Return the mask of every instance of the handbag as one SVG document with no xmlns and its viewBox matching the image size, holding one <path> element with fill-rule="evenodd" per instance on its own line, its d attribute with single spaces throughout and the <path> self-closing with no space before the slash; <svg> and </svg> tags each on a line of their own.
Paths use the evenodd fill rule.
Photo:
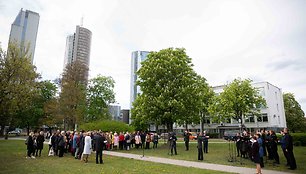
<svg viewBox="0 0 306 174">
<path fill-rule="evenodd" d="M 54 156 L 54 151 L 52 147 L 51 146 L 48 156 Z"/>
</svg>

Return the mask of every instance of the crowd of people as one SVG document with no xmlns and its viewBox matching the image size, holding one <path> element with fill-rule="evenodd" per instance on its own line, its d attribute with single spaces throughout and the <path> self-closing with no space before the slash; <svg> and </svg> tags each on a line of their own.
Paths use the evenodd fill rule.
<svg viewBox="0 0 306 174">
<path fill-rule="evenodd" d="M 249 132 L 245 131 L 242 134 L 238 133 L 234 138 L 235 143 L 236 141 L 237 156 L 243 158 L 249 159 L 253 161 L 256 165 L 256 173 L 261 173 L 261 170 L 264 166 L 264 157 L 266 157 L 265 161 L 269 160 L 273 160 L 273 164 L 276 165 L 280 164 L 279 156 L 278 151 L 278 143 L 281 143 L 281 148 L 286 159 L 286 164 L 288 167 L 288 169 L 294 170 L 297 168 L 296 163 L 293 152 L 293 141 L 288 129 L 286 128 L 281 132 L 282 138 L 278 139 L 275 132 L 272 130 L 267 131 L 266 129 L 258 130 L 252 137 Z"/>
<path fill-rule="evenodd" d="M 49 148 L 48 151 L 48 156 L 54 156 L 63 157 L 65 153 L 69 153 L 77 159 L 84 161 L 86 163 L 88 162 L 88 158 L 92 151 L 96 153 L 96 164 L 103 164 L 102 153 L 103 150 L 130 150 L 133 146 L 137 149 L 142 148 L 146 149 L 157 148 L 159 139 L 158 133 L 147 133 L 138 131 L 133 133 L 125 132 L 114 132 L 91 131 L 87 132 L 83 131 L 59 131 L 59 130 L 50 135 L 47 134 Z M 27 150 L 27 158 L 35 158 L 39 155 L 40 157 L 43 148 L 43 144 L 45 140 L 44 134 L 45 133 L 41 131 L 40 133 L 31 132 L 26 140 Z"/>
<path fill-rule="evenodd" d="M 83 131 L 66 131 L 68 132 L 58 130 L 48 137 L 49 139 L 49 151 L 48 149 L 49 156 L 54 156 L 63 157 L 65 153 L 69 153 L 77 159 L 84 161 L 86 163 L 88 162 L 88 158 L 93 150 L 96 154 L 96 164 L 103 164 L 102 153 L 103 150 L 129 150 L 133 147 L 137 149 L 141 148 L 144 149 L 157 148 L 160 136 L 156 133 L 147 133 L 138 131 L 133 133 L 125 132 L 112 132 L 92 131 L 87 132 Z M 264 166 L 264 156 L 268 160 L 274 160 L 273 164 L 280 164 L 277 144 L 280 142 L 282 151 L 286 159 L 286 165 L 293 170 L 297 168 L 293 152 L 293 140 L 286 127 L 281 133 L 283 137 L 279 140 L 273 130 L 268 131 L 263 129 L 258 131 L 252 136 L 249 132 L 245 131 L 241 134 L 239 133 L 233 138 L 236 143 L 237 156 L 243 158 L 247 158 L 255 162 L 257 173 L 261 173 L 261 170 Z M 44 132 L 36 133 L 31 132 L 26 140 L 27 150 L 27 158 L 36 158 L 37 156 L 41 156 L 44 140 L 45 142 Z M 203 133 L 199 133 L 197 137 L 198 160 L 203 161 L 203 153 L 208 153 L 208 137 L 205 131 Z M 176 143 L 177 139 L 175 133 L 169 133 L 168 139 L 169 141 L 169 153 L 172 155 L 177 155 Z M 188 151 L 189 147 L 190 133 L 186 130 L 184 133 L 185 150 Z"/>
</svg>

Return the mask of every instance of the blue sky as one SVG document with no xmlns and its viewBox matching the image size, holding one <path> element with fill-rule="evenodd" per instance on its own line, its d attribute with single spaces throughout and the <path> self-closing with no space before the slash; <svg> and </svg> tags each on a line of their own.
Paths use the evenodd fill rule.
<svg viewBox="0 0 306 174">
<path fill-rule="evenodd" d="M 188 1 L 172 0 L 165 1 L 161 0 L 148 1 L 144 0 L 114 0 L 110 1 L 98 0 L 85 1 L 77 0 L 55 0 L 51 1 L 35 0 L 12 0 L 8 1 L 0 0 L 0 38 L 1 46 L 6 49 L 10 30 L 10 26 L 21 8 L 32 10 L 40 14 L 40 21 L 34 62 L 44 79 L 54 79 L 60 76 L 63 68 L 66 36 L 75 31 L 75 26 L 80 24 L 81 17 L 84 16 L 84 26 L 92 31 L 92 42 L 90 66 L 90 77 L 100 74 L 113 77 L 116 82 L 115 92 L 117 102 L 121 104 L 123 108 L 129 108 L 130 90 L 130 76 L 131 52 L 137 50 L 157 51 L 164 48 L 173 47 L 185 47 L 194 64 L 196 72 L 205 77 L 212 86 L 225 84 L 238 77 L 245 78 L 251 78 L 254 82 L 267 81 L 281 88 L 285 92 L 292 92 L 306 112 L 306 48 L 306 1 L 300 0 L 255 0 L 251 1 L 239 0 Z"/>
</svg>

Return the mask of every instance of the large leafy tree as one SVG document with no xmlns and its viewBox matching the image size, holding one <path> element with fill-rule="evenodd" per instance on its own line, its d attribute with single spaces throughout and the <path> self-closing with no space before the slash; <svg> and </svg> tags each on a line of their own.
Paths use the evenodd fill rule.
<svg viewBox="0 0 306 174">
<path fill-rule="evenodd" d="M 98 76 L 90 80 L 87 91 L 87 101 L 88 105 L 86 119 L 85 117 L 86 122 L 90 122 L 100 120 L 110 119 L 110 116 L 108 110 L 108 105 L 115 102 L 115 98 L 114 87 L 115 82 L 111 77 L 107 77 L 99 75 Z"/>
<path fill-rule="evenodd" d="M 3 134 L 3 130 L 5 125 L 14 126 L 17 124 L 19 115 L 22 111 L 27 109 L 32 102 L 36 95 L 37 83 L 39 76 L 34 65 L 31 64 L 30 57 L 27 49 L 22 54 L 19 47 L 15 43 L 11 43 L 8 47 L 8 51 L 7 55 L 0 47 L 0 110 L 1 130 L 1 134 Z M 31 115 L 24 116 L 29 119 L 31 118 Z"/>
<path fill-rule="evenodd" d="M 305 114 L 300 105 L 296 100 L 293 93 L 284 93 L 283 96 L 285 112 L 286 117 L 287 127 L 293 132 L 305 132 L 306 124 L 305 118 Z"/>
<path fill-rule="evenodd" d="M 177 48 L 175 49 L 169 48 L 155 52 L 151 52 L 148 56 L 146 60 L 142 62 L 142 66 L 137 73 L 139 77 L 137 83 L 140 87 L 142 92 L 136 99 L 133 105 L 132 116 L 133 121 L 141 126 L 147 125 L 152 123 L 157 124 L 162 124 L 167 126 L 168 131 L 173 131 L 173 122 L 186 123 L 190 123 L 192 119 L 189 119 L 195 115 L 199 116 L 198 98 L 196 92 L 198 75 L 194 72 L 190 57 L 186 54 L 185 49 Z"/>
<path fill-rule="evenodd" d="M 86 93 L 87 77 L 86 75 L 88 71 L 88 67 L 79 61 L 75 61 L 67 65 L 62 75 L 61 84 L 61 91 L 59 97 L 60 117 L 57 119 L 62 119 L 64 123 L 64 129 L 74 129 L 75 125 L 83 122 L 86 111 Z"/>
<path fill-rule="evenodd" d="M 202 77 L 198 77 L 197 84 L 196 92 L 198 100 L 196 101 L 198 102 L 197 106 L 199 107 L 200 116 L 192 119 L 195 120 L 195 122 L 200 122 L 201 130 L 204 130 L 204 125 L 206 121 L 206 120 L 210 119 L 209 106 L 211 106 L 212 105 L 214 100 L 213 99 L 215 95 L 215 94 L 213 90 L 208 84 L 206 81 L 206 79 Z"/>
<path fill-rule="evenodd" d="M 260 111 L 260 107 L 267 105 L 264 98 L 259 95 L 259 90 L 251 86 L 251 80 L 248 79 L 244 80 L 239 79 L 235 79 L 234 81 L 229 84 L 225 86 L 224 91 L 220 95 L 215 97 L 214 104 L 210 106 L 210 111 L 215 116 L 215 120 L 222 121 L 226 119 L 231 118 L 238 120 L 240 119 L 242 125 L 242 118 L 248 114 L 258 115 Z"/>
</svg>

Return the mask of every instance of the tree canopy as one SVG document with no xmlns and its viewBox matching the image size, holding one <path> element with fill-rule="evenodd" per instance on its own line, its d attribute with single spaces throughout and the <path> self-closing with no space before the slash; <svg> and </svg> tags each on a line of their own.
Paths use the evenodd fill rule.
<svg viewBox="0 0 306 174">
<path fill-rule="evenodd" d="M 28 49 L 25 50 L 25 53 L 21 53 L 20 48 L 14 43 L 10 43 L 8 47 L 8 51 L 6 54 L 0 47 L 0 107 L 1 133 L 2 134 L 5 125 L 14 126 L 18 123 L 19 113 L 27 109 L 31 104 L 36 95 L 37 87 L 37 81 L 40 76 L 36 71 L 35 66 L 31 64 L 30 57 L 28 53 Z M 32 115 L 28 114 L 24 115 L 22 116 L 30 119 Z"/>
<path fill-rule="evenodd" d="M 261 107 L 266 105 L 264 98 L 259 95 L 259 90 L 251 86 L 251 80 L 247 79 L 246 80 L 236 79 L 224 87 L 223 92 L 222 92 L 214 98 L 214 104 L 209 107 L 210 112 L 215 116 L 215 120 L 222 121 L 226 119 L 232 118 L 238 121 L 240 118 L 242 124 L 242 118 L 246 116 L 247 114 L 251 114 L 258 115 Z"/>
<path fill-rule="evenodd" d="M 100 120 L 110 119 L 110 116 L 108 110 L 108 105 L 115 102 L 115 98 L 114 87 L 115 81 L 111 78 L 113 77 L 107 77 L 100 75 L 98 75 L 98 76 L 90 80 L 88 85 L 87 92 L 87 104 L 88 106 L 86 119 L 85 117 L 86 122 L 90 122 Z"/>
<path fill-rule="evenodd" d="M 292 132 L 305 132 L 306 126 L 305 114 L 300 105 L 296 100 L 294 94 L 290 93 L 284 93 L 283 95 L 285 114 L 286 118 L 287 126 Z"/>
<path fill-rule="evenodd" d="M 88 68 L 86 65 L 79 61 L 75 61 L 67 65 L 62 75 L 61 84 L 61 91 L 59 97 L 60 115 L 64 121 L 64 129 L 74 129 L 75 125 L 83 122 L 86 111 L 86 91 L 87 79 L 86 75 Z"/>
<path fill-rule="evenodd" d="M 150 124 L 163 125 L 167 126 L 168 131 L 173 131 L 173 123 L 176 122 L 180 124 L 191 123 L 192 119 L 195 115 L 199 116 L 199 112 L 201 103 L 199 96 L 199 92 L 201 87 L 205 86 L 206 83 L 199 85 L 201 83 L 205 82 L 205 79 L 196 74 L 192 67 L 193 67 L 190 57 L 186 53 L 184 48 L 169 48 L 161 50 L 158 52 L 152 52 L 148 54 L 147 59 L 142 62 L 142 66 L 137 73 L 138 77 L 137 83 L 140 87 L 142 93 L 138 95 L 134 103 L 133 102 L 132 115 L 133 123 L 137 129 L 137 127 L 145 127 Z"/>
</svg>

